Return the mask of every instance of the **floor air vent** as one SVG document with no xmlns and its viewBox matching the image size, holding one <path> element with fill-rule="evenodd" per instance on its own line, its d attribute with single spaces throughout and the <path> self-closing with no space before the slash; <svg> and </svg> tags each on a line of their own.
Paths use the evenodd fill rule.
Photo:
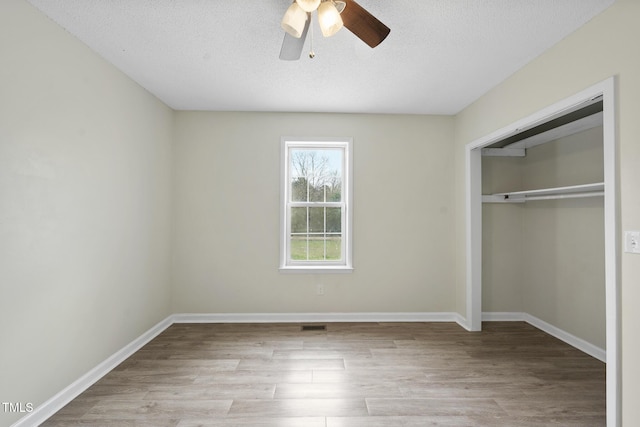
<svg viewBox="0 0 640 427">
<path fill-rule="evenodd" d="M 326 325 L 302 325 L 301 331 L 325 331 L 326 329 Z"/>
</svg>

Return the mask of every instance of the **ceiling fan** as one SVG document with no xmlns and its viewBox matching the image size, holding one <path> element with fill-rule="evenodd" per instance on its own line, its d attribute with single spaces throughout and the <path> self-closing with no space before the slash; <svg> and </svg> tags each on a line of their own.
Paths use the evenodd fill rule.
<svg viewBox="0 0 640 427">
<path fill-rule="evenodd" d="M 280 54 L 280 60 L 299 60 L 311 22 L 312 12 L 317 11 L 318 19 L 323 36 L 328 37 L 334 35 L 344 26 L 369 46 L 373 48 L 380 44 L 390 33 L 390 29 L 353 0 L 294 0 L 282 19 L 281 26 L 285 30 L 285 34 Z M 312 49 L 309 55 L 312 59 L 315 55 Z"/>
</svg>

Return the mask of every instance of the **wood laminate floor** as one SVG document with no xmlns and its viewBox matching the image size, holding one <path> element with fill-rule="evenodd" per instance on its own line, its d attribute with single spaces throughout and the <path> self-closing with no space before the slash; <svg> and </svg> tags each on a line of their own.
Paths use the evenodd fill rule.
<svg viewBox="0 0 640 427">
<path fill-rule="evenodd" d="M 174 324 L 44 423 L 46 427 L 71 426 L 131 426 L 176 427 L 217 426 L 262 427 L 497 426 L 605 426 L 605 364 L 525 323 L 517 322 L 484 323 L 482 333 L 469 333 L 453 323 L 328 323 L 326 331 L 301 331 L 301 324 Z"/>
</svg>

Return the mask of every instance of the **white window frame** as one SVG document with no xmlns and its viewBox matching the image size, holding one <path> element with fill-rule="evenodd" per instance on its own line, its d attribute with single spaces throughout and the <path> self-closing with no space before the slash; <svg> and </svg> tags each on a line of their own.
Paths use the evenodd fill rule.
<svg viewBox="0 0 640 427">
<path fill-rule="evenodd" d="M 353 271 L 352 260 L 352 196 L 353 182 L 352 169 L 353 161 L 352 138 L 315 138 L 283 137 L 281 141 L 281 173 L 280 184 L 281 192 L 280 215 L 280 272 L 307 273 L 349 273 Z M 292 148 L 310 148 L 327 149 L 336 148 L 344 150 L 342 178 L 343 182 L 343 188 L 342 201 L 338 204 L 342 209 L 342 260 L 314 260 L 304 261 L 290 259 L 290 238 L 291 232 L 290 209 L 293 202 L 290 202 L 290 184 L 289 153 Z"/>
</svg>

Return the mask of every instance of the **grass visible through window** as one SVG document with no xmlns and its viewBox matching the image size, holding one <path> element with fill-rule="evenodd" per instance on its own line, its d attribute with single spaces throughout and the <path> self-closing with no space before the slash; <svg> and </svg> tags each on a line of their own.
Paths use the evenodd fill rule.
<svg viewBox="0 0 640 427">
<path fill-rule="evenodd" d="M 341 260 L 341 237 L 316 238 L 312 237 L 307 240 L 307 238 L 294 237 L 291 241 L 291 260 L 315 260 L 319 261 L 330 260 Z M 308 257 L 307 254 L 307 247 L 308 249 Z M 325 255 L 325 249 L 326 251 L 326 258 Z"/>
</svg>

